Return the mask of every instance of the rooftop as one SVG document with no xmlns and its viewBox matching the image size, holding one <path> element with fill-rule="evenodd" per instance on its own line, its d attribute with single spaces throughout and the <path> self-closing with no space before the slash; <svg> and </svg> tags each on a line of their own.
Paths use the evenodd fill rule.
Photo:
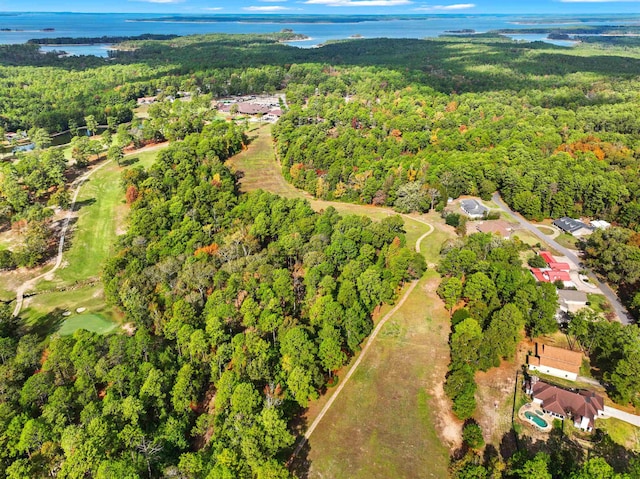
<svg viewBox="0 0 640 479">
<path fill-rule="evenodd" d="M 498 235 L 504 238 L 508 238 L 510 234 L 511 229 L 511 225 L 507 222 L 503 220 L 493 220 L 489 221 L 485 221 L 476 223 L 476 228 L 479 232 L 484 233 L 493 233 Z"/>
<path fill-rule="evenodd" d="M 578 375 L 583 357 L 582 353 L 552 346 L 536 343 L 536 351 L 535 355 L 530 355 L 527 359 L 528 363 L 537 366 L 545 366 L 573 373 Z"/>
<path fill-rule="evenodd" d="M 563 217 L 554 221 L 553 224 L 563 230 L 567 232 L 572 233 L 581 229 L 584 228 L 591 230 L 592 228 L 581 221 L 567 217 Z"/>
<path fill-rule="evenodd" d="M 543 409 L 550 411 L 563 416 L 571 415 L 575 421 L 583 424 L 587 424 L 592 427 L 594 420 L 604 408 L 604 401 L 602 397 L 590 391 L 571 392 L 551 385 L 542 381 L 539 381 L 533 385 L 533 397 L 541 401 Z"/>
<path fill-rule="evenodd" d="M 587 295 L 585 292 L 573 290 L 558 290 L 558 293 L 560 300 L 564 300 L 566 302 L 573 302 L 584 303 L 586 304 L 588 300 Z"/>
<path fill-rule="evenodd" d="M 478 201 L 474 199 L 467 199 L 461 201 L 461 207 L 468 215 L 473 216 L 482 216 L 490 210 Z"/>
</svg>

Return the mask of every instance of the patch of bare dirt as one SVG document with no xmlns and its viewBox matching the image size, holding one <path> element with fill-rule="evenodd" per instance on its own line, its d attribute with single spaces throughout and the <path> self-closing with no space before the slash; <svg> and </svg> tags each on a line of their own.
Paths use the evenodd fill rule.
<svg viewBox="0 0 640 479">
<path fill-rule="evenodd" d="M 475 377 L 478 388 L 476 393 L 477 407 L 475 417 L 483 430 L 486 442 L 495 444 L 499 443 L 504 435 L 511 429 L 514 400 L 514 393 L 516 386 L 516 375 L 525 361 L 529 348 L 529 342 L 524 341 L 519 344 L 515 359 L 511 361 L 502 361 L 501 365 L 486 372 L 478 371 Z M 522 381 L 522 374 L 518 374 L 518 382 Z"/>
<path fill-rule="evenodd" d="M 430 392 L 432 398 L 431 403 L 435 408 L 436 412 L 433 416 L 435 420 L 435 425 L 439 435 L 442 440 L 449 448 L 452 452 L 460 448 L 462 444 L 462 422 L 455 417 L 451 409 L 451 402 L 444 392 L 444 382 L 437 382 L 434 387 Z"/>
<path fill-rule="evenodd" d="M 134 323 L 130 322 L 122 325 L 122 328 L 128 336 L 132 336 L 135 334 L 136 330 Z"/>
</svg>

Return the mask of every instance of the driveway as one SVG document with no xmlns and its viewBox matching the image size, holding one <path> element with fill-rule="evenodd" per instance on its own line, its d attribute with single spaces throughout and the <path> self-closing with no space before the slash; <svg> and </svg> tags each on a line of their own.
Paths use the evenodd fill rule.
<svg viewBox="0 0 640 479">
<path fill-rule="evenodd" d="M 503 211 L 514 217 L 522 227 L 533 234 L 540 239 L 542 243 L 545 243 L 568 258 L 572 262 L 579 266 L 584 267 L 581 263 L 581 260 L 575 252 L 564 247 L 543 233 L 535 226 L 530 223 L 519 214 L 510 209 L 502 200 L 498 193 L 494 193 L 492 199 L 498 206 Z M 625 325 L 632 324 L 633 320 L 619 300 L 614 291 L 607 285 L 598 280 L 595 275 L 589 272 L 589 279 L 600 291 L 605 296 L 612 306 L 620 322 Z"/>
<path fill-rule="evenodd" d="M 640 427 L 640 416 L 634 415 L 608 406 L 604 406 L 604 413 L 605 417 L 611 417 L 616 418 L 623 421 L 636 426 L 636 427 Z"/>
</svg>

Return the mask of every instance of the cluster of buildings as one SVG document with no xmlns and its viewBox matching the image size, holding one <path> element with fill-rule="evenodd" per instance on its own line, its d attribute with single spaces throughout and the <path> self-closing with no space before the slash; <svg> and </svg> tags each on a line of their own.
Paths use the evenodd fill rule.
<svg viewBox="0 0 640 479">
<path fill-rule="evenodd" d="M 574 236 L 575 237 L 579 238 L 590 235 L 597 229 L 606 229 L 612 225 L 604 220 L 591 220 L 589 225 L 579 220 L 567 217 L 563 217 L 554 221 L 553 225 L 557 227 L 561 230 Z"/>
<path fill-rule="evenodd" d="M 275 122 L 283 115 L 282 106 L 286 104 L 284 95 L 261 95 L 237 96 L 222 98 L 217 101 L 214 105 L 218 110 L 222 112 L 253 116 L 258 116 L 264 121 Z"/>
<path fill-rule="evenodd" d="M 570 417 L 574 422 L 575 427 L 587 431 L 592 431 L 596 418 L 603 416 L 604 412 L 604 399 L 600 396 L 591 391 L 582 390 L 578 391 L 569 391 L 540 380 L 534 375 L 526 384 L 526 392 L 532 396 L 533 402 L 541 407 L 544 412 L 552 417 L 563 420 Z M 583 357 L 581 353 L 539 343 L 535 343 L 535 353 L 528 356 L 527 361 L 529 370 L 573 381 L 577 380 Z"/>
<path fill-rule="evenodd" d="M 543 268 L 530 268 L 531 272 L 538 282 L 547 282 L 552 283 L 556 281 L 562 281 L 563 285 L 568 288 L 576 286 L 571 279 L 569 272 L 571 268 L 568 263 L 557 262 L 553 256 L 548 251 L 542 251 L 538 254 L 546 261 L 547 266 Z"/>
</svg>

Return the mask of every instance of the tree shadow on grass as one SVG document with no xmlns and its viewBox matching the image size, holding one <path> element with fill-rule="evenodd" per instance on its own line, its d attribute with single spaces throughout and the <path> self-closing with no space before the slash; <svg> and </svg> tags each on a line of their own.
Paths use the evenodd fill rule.
<svg viewBox="0 0 640 479">
<path fill-rule="evenodd" d="M 89 206 L 95 204 L 97 200 L 94 198 L 89 198 L 84 200 L 78 201 L 76 201 L 74 209 L 76 211 L 84 207 Z"/>
<path fill-rule="evenodd" d="M 132 166 L 140 161 L 139 157 L 126 157 L 120 161 L 119 166 L 124 167 Z"/>
<path fill-rule="evenodd" d="M 309 454 L 311 449 L 310 445 L 307 440 L 304 445 L 296 455 L 290 462 L 288 465 L 289 470 L 299 479 L 306 479 L 309 477 L 309 473 L 311 466 L 311 461 L 309 458 Z M 300 442 L 298 441 L 296 445 Z"/>
<path fill-rule="evenodd" d="M 26 328 L 30 334 L 35 334 L 43 340 L 48 336 L 58 331 L 61 326 L 64 322 L 66 318 L 63 316 L 64 310 L 60 308 L 55 308 L 54 310 L 39 318 L 36 323 Z"/>
</svg>

